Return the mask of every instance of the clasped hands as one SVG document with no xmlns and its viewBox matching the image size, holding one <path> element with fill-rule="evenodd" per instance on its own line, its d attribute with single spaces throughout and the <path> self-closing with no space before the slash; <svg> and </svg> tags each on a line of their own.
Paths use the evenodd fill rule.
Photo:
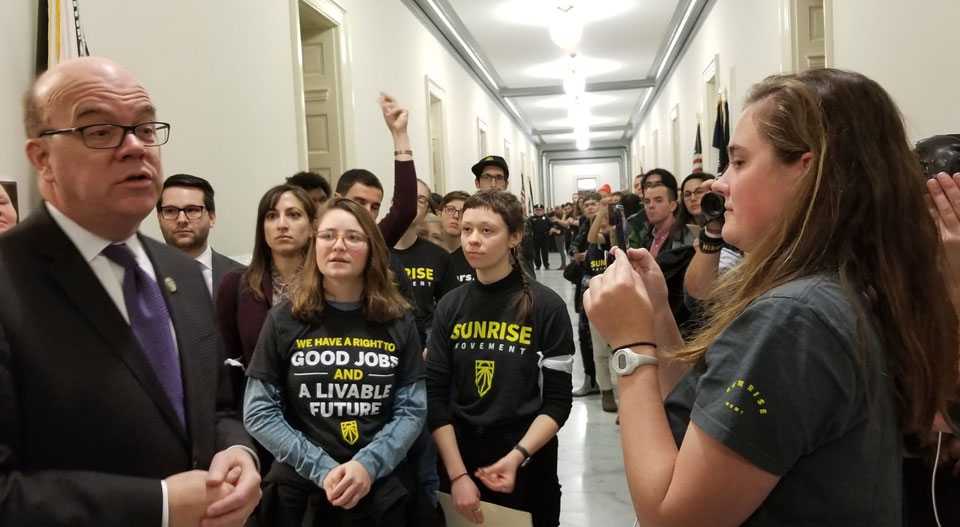
<svg viewBox="0 0 960 527">
<path fill-rule="evenodd" d="M 166 478 L 169 514 L 169 527 L 241 527 L 261 499 L 260 477 L 256 464 L 251 454 L 245 449 L 233 447 L 216 453 L 208 471 L 196 470 L 176 474 Z"/>
<path fill-rule="evenodd" d="M 473 475 L 490 489 L 497 492 L 508 493 L 512 492 L 514 488 L 517 470 L 523 461 L 523 455 L 514 448 L 495 463 L 487 467 L 478 468 Z M 465 475 L 452 482 L 451 487 L 451 495 L 454 506 L 461 515 L 474 523 L 481 524 L 484 520 L 483 512 L 480 503 L 480 492 L 473 480 Z"/>
</svg>

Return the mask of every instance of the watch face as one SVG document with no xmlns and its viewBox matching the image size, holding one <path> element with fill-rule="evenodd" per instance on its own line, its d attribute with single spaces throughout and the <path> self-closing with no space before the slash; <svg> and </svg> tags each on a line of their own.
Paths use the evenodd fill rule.
<svg viewBox="0 0 960 527">
<path fill-rule="evenodd" d="M 616 361 L 616 369 L 621 370 L 626 369 L 627 365 L 627 359 L 626 354 L 622 353 L 618 353 L 615 357 Z"/>
</svg>

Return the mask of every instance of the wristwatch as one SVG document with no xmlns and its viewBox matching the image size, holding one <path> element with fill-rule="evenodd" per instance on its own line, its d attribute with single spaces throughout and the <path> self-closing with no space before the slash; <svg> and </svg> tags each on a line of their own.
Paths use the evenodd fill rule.
<svg viewBox="0 0 960 527">
<path fill-rule="evenodd" d="M 644 354 L 639 354 L 628 348 L 620 348 L 615 351 L 612 358 L 613 368 L 616 373 L 621 376 L 631 375 L 639 366 L 650 365 L 657 366 L 659 362 L 657 358 Z"/>
</svg>

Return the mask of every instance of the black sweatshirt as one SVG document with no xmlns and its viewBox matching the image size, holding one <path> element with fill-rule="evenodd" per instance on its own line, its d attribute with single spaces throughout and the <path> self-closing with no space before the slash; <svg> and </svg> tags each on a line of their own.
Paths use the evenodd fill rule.
<svg viewBox="0 0 960 527">
<path fill-rule="evenodd" d="M 490 285 L 474 281 L 447 294 L 437 306 L 427 360 L 428 424 L 431 430 L 453 423 L 454 418 L 475 425 L 486 426 L 530 422 L 538 415 L 548 415 L 562 427 L 568 416 L 572 403 L 571 369 L 574 350 L 572 327 L 565 302 L 554 291 L 535 281 L 528 282 L 534 302 L 531 313 L 525 322 L 517 324 L 514 303 L 522 288 L 522 276 L 516 267 L 507 277 Z"/>
</svg>

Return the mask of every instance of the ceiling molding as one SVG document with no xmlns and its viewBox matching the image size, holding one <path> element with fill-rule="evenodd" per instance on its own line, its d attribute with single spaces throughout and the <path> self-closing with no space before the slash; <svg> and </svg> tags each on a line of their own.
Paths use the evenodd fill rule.
<svg viewBox="0 0 960 527">
<path fill-rule="evenodd" d="M 664 43 L 654 63 L 659 70 L 670 41 L 676 33 L 677 41 L 672 50 L 670 56 L 666 57 L 667 62 L 663 65 L 660 76 L 656 78 L 657 82 L 656 86 L 641 99 L 631 116 L 630 123 L 633 130 L 624 134 L 624 139 L 628 141 L 632 140 L 653 104 L 659 96 L 663 88 L 671 77 L 675 67 L 685 53 L 687 46 L 702 25 L 706 16 L 717 0 L 688 0 L 684 4 L 679 4 L 671 24 L 673 28 L 670 36 Z M 684 27 L 680 27 L 684 14 L 689 10 L 689 19 Z M 653 70 L 650 74 L 655 76 L 657 71 Z"/>
<path fill-rule="evenodd" d="M 488 94 L 533 145 L 539 146 L 543 143 L 531 133 L 526 116 L 498 93 L 502 82 L 493 68 L 489 66 L 489 61 L 484 63 L 483 54 L 476 50 L 476 45 L 453 10 L 445 0 L 401 0 L 408 9 L 434 36 Z M 461 32 L 460 39 L 468 46 L 472 45 L 473 49 L 468 52 L 442 21 L 437 18 L 428 2 L 432 2 L 444 11 L 444 15 L 454 28 Z M 493 85 L 480 68 L 485 69 L 487 74 L 494 80 Z"/>
<path fill-rule="evenodd" d="M 585 89 L 586 92 L 620 91 L 656 87 L 656 80 L 651 78 L 620 81 L 611 81 L 587 83 Z M 520 88 L 501 88 L 499 92 L 500 96 L 508 98 L 531 97 L 561 95 L 565 93 L 562 84 L 554 85 Z"/>
</svg>

